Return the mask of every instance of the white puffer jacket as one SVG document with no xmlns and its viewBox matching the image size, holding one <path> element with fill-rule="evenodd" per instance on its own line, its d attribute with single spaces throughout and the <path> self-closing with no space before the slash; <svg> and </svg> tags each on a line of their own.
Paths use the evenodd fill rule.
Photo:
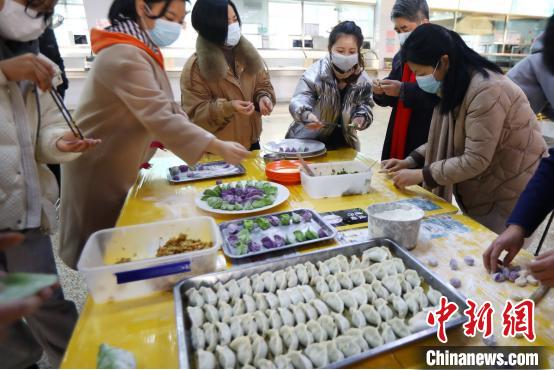
<svg viewBox="0 0 554 370">
<path fill-rule="evenodd" d="M 56 215 L 54 206 L 59 193 L 55 178 L 46 165 L 63 162 L 76 159 L 80 154 L 59 152 L 56 147 L 56 142 L 68 129 L 61 114 L 50 95 L 39 91 L 39 99 L 41 114 L 41 125 L 37 141 L 38 122 L 36 96 L 30 83 L 19 84 L 7 80 L 0 69 L 0 226 L 0 230 L 21 230 L 39 226 L 46 232 L 54 232 L 56 225 Z M 25 132 L 32 136 L 31 142 L 31 149 L 34 153 L 34 158 L 26 158 L 20 142 L 21 132 Z M 29 212 L 33 209 L 39 209 L 38 225 L 28 224 L 29 218 Z M 38 189 L 35 195 L 29 193 L 28 188 Z M 18 124 L 27 124 L 23 131 L 15 125 Z M 21 100 L 23 94 L 23 104 L 18 104 Z"/>
</svg>

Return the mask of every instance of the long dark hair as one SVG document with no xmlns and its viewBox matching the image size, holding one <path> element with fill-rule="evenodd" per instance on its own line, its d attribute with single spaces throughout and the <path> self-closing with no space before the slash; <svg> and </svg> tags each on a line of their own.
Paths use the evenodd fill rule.
<svg viewBox="0 0 554 370">
<path fill-rule="evenodd" d="M 403 45 L 401 52 L 403 63 L 411 62 L 416 64 L 435 67 L 439 64 L 440 59 L 444 54 L 449 56 L 449 67 L 442 84 L 441 113 L 447 113 L 452 111 L 461 104 L 466 94 L 473 72 L 481 73 L 484 77 L 489 78 L 489 71 L 501 74 L 503 73 L 500 67 L 484 58 L 467 46 L 464 40 L 456 33 L 436 24 L 423 24 L 415 29 Z"/>
<path fill-rule="evenodd" d="M 224 44 L 227 39 L 228 33 L 228 6 L 230 5 L 234 10 L 238 20 L 239 24 L 242 24 L 236 5 L 230 0 L 198 0 L 193 8 L 191 16 L 191 22 L 194 29 L 204 38 L 216 44 L 220 45 Z"/>
<path fill-rule="evenodd" d="M 108 18 L 112 24 L 122 20 L 129 19 L 135 22 L 139 21 L 138 20 L 138 15 L 136 11 L 136 4 L 135 0 L 114 0 L 109 10 Z M 152 19 L 157 19 L 163 17 L 167 11 L 172 1 L 177 1 L 175 0 L 144 0 L 148 6 L 155 3 L 164 3 L 164 6 L 161 12 L 157 15 L 148 16 Z M 181 0 L 184 2 L 191 2 L 188 0 Z"/>
<path fill-rule="evenodd" d="M 544 43 L 543 56 L 543 61 L 550 73 L 554 74 L 554 15 L 549 18 L 545 32 L 543 42 Z"/>
<path fill-rule="evenodd" d="M 364 37 L 361 28 L 357 26 L 355 22 L 351 21 L 343 21 L 334 27 L 331 32 L 329 37 L 328 44 L 328 48 L 329 52 L 340 37 L 347 35 L 354 36 L 356 40 L 358 48 L 359 62 L 360 67 L 365 68 L 364 58 L 363 57 L 361 51 L 364 41 Z"/>
</svg>

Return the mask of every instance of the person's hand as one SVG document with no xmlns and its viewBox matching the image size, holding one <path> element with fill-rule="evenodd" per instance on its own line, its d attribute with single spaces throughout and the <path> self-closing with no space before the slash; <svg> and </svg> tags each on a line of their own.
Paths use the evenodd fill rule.
<svg viewBox="0 0 554 370">
<path fill-rule="evenodd" d="M 423 171 L 419 169 L 404 169 L 399 171 L 392 174 L 393 180 L 395 186 L 402 190 L 409 186 L 415 185 L 419 184 L 423 182 Z"/>
<path fill-rule="evenodd" d="M 43 289 L 38 293 L 32 296 L 28 297 L 4 304 L 0 304 L 0 337 L 2 337 L 5 327 L 16 322 L 22 318 L 31 314 L 42 305 L 45 301 L 51 297 L 55 289 L 57 289 L 58 285 L 54 285 L 54 286 Z"/>
<path fill-rule="evenodd" d="M 35 82 L 42 91 L 47 91 L 51 89 L 52 85 L 52 80 L 55 74 L 55 71 L 51 64 L 41 59 L 34 54 L 28 53 L 23 55 L 7 59 L 0 61 L 0 69 L 9 81 L 30 81 Z"/>
<path fill-rule="evenodd" d="M 77 138 L 71 131 L 67 131 L 56 143 L 56 147 L 60 152 L 69 153 L 80 153 L 85 151 L 101 143 L 101 140 L 91 139 L 86 138 L 84 139 Z"/>
<path fill-rule="evenodd" d="M 388 174 L 400 171 L 401 170 L 410 168 L 410 163 L 407 159 L 402 160 L 398 159 L 388 159 L 390 160 L 385 160 L 381 162 L 381 169 L 380 173 L 386 173 Z"/>
<path fill-rule="evenodd" d="M 269 116 L 272 112 L 274 107 L 272 102 L 270 98 L 266 96 L 264 96 L 260 98 L 259 103 L 260 113 L 264 116 Z"/>
<path fill-rule="evenodd" d="M 498 271 L 500 262 L 503 266 L 508 266 L 521 249 L 523 247 L 525 235 L 525 231 L 521 226 L 515 225 L 510 225 L 486 250 L 483 255 L 483 262 L 486 269 L 490 274 Z M 501 263 L 499 258 L 503 251 L 508 252 Z"/>
<path fill-rule="evenodd" d="M 367 125 L 365 117 L 354 117 L 356 118 L 352 119 L 351 124 L 356 130 L 361 131 L 366 129 L 368 125 Z"/>
<path fill-rule="evenodd" d="M 255 110 L 255 105 L 251 102 L 236 100 L 232 100 L 234 101 L 231 101 L 232 106 L 236 113 L 247 116 L 249 116 L 253 114 Z"/>
<path fill-rule="evenodd" d="M 220 156 L 227 162 L 234 165 L 238 165 L 251 154 L 251 153 L 240 144 L 235 142 L 224 141 L 217 139 L 213 139 L 208 146 L 206 150 L 210 152 Z"/>
<path fill-rule="evenodd" d="M 312 113 L 309 113 L 306 122 L 305 127 L 311 130 L 317 130 L 321 129 L 324 125 L 316 115 Z"/>
<path fill-rule="evenodd" d="M 399 97 L 400 93 L 402 82 L 394 80 L 382 80 L 380 83 L 382 89 L 387 96 L 395 97 Z"/>
<path fill-rule="evenodd" d="M 381 86 L 381 80 L 377 79 L 374 79 L 372 82 L 372 89 L 373 93 L 378 95 L 382 95 L 385 93 L 382 87 Z"/>
<path fill-rule="evenodd" d="M 536 259 L 529 264 L 528 268 L 533 277 L 540 281 L 542 285 L 550 287 L 554 287 L 554 250 L 551 250 L 536 257 Z"/>
</svg>

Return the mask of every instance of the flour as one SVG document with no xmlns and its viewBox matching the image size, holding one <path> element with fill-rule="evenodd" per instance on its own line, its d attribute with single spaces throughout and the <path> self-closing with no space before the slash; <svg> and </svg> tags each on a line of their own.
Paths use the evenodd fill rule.
<svg viewBox="0 0 554 370">
<path fill-rule="evenodd" d="M 395 209 L 393 210 L 385 211 L 378 213 L 372 215 L 373 217 L 385 220 L 394 221 L 415 221 L 421 219 L 423 216 L 422 211 L 417 209 L 410 210 L 402 209 Z"/>
</svg>

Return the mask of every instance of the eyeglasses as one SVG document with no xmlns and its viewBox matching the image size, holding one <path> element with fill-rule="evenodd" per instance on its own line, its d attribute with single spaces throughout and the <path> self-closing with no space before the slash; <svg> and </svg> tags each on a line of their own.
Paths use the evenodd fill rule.
<svg viewBox="0 0 554 370">
<path fill-rule="evenodd" d="M 54 9 L 57 2 L 52 0 L 48 1 L 40 0 L 28 0 L 25 9 L 25 13 L 30 17 L 36 19 L 42 17 L 48 27 L 52 25 L 52 18 L 54 14 Z"/>
</svg>

